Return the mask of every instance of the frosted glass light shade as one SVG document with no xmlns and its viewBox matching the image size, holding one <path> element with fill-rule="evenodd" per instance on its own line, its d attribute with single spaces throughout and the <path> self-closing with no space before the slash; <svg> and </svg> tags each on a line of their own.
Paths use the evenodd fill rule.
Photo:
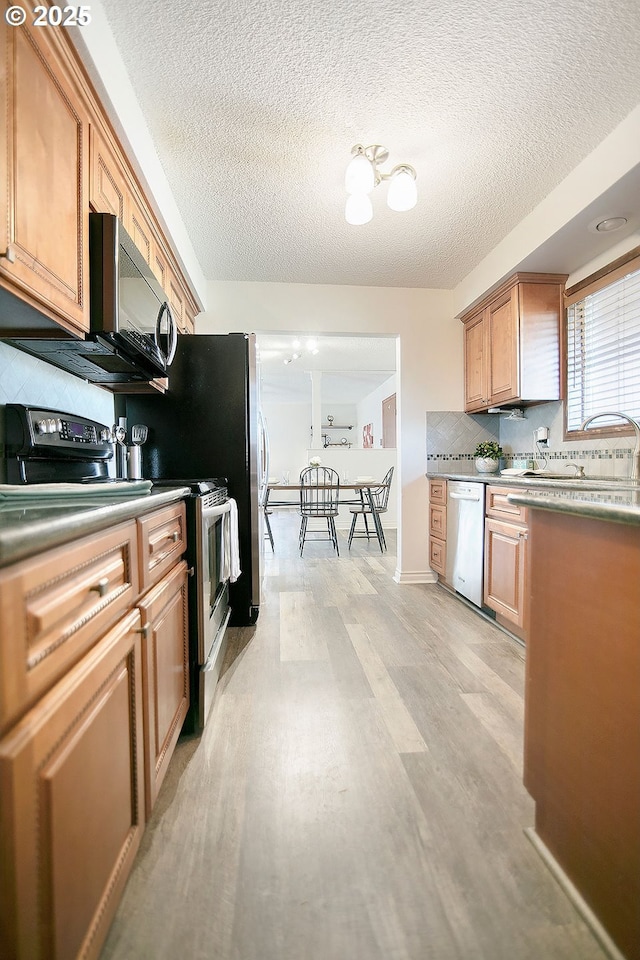
<svg viewBox="0 0 640 960">
<path fill-rule="evenodd" d="M 352 225 L 362 225 L 370 221 L 373 215 L 373 209 L 371 201 L 369 197 L 365 192 L 358 194 L 351 194 L 347 199 L 345 209 L 345 217 L 348 223 Z"/>
<path fill-rule="evenodd" d="M 409 170 L 401 169 L 392 177 L 389 185 L 387 197 L 387 204 L 393 210 L 399 212 L 407 211 L 413 208 L 417 202 L 417 190 L 415 178 Z"/>
<path fill-rule="evenodd" d="M 345 186 L 348 194 L 365 194 L 369 193 L 374 189 L 375 183 L 374 169 L 372 164 L 364 154 L 357 154 L 350 162 L 346 169 L 345 178 Z"/>
</svg>

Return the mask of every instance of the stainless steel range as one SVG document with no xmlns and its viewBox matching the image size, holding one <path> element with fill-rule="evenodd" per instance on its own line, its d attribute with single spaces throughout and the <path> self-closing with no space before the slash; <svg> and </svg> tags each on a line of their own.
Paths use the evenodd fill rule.
<svg viewBox="0 0 640 960">
<path fill-rule="evenodd" d="M 191 705 L 183 729 L 184 733 L 199 732 L 204 726 L 210 710 L 225 654 L 227 637 L 226 630 L 231 612 L 229 604 L 229 585 L 233 572 L 234 532 L 232 528 L 232 515 L 235 504 L 228 498 L 226 481 L 223 477 L 207 480 L 173 479 L 153 480 L 155 486 L 189 486 L 191 493 L 187 501 L 187 558 L 192 576 L 189 585 L 189 616 L 191 675 Z"/>
<path fill-rule="evenodd" d="M 226 478 L 189 480 L 166 479 L 153 481 L 154 487 L 188 487 L 190 492 L 186 500 L 187 526 L 187 549 L 185 557 L 190 569 L 188 596 L 189 613 L 190 707 L 183 729 L 185 733 L 198 732 L 204 725 L 211 706 L 226 647 L 226 630 L 230 614 L 229 587 L 238 559 L 237 529 L 234 520 L 235 502 L 228 498 Z M 72 504 L 75 490 L 67 486 L 81 484 L 83 489 L 108 483 L 125 493 L 139 484 L 114 480 L 109 474 L 109 463 L 113 458 L 117 431 L 107 425 L 73 414 L 46 408 L 7 404 L 5 416 L 7 481 L 14 485 L 44 484 L 65 494 Z"/>
</svg>

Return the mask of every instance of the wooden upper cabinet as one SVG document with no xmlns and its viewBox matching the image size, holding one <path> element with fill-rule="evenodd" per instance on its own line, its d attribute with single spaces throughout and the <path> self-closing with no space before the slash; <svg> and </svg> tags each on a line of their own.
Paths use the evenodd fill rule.
<svg viewBox="0 0 640 960">
<path fill-rule="evenodd" d="M 465 384 L 465 411 L 477 411 L 504 404 L 531 403 L 561 399 L 560 357 L 561 323 L 563 315 L 562 295 L 567 275 L 535 274 L 516 274 L 460 318 L 464 324 Z"/>
<path fill-rule="evenodd" d="M 3 74 L 2 138 L 0 170 L 4 200 L 0 270 L 0 283 L 73 334 L 88 331 L 89 315 L 87 275 L 88 239 L 88 113 L 70 67 L 70 52 L 61 31 L 56 28 L 8 27 L 4 16 L 9 4 L 1 4 L 0 31 L 0 57 Z"/>
<path fill-rule="evenodd" d="M 518 334 L 518 317 L 517 290 L 513 289 L 490 304 L 486 312 L 487 338 L 488 398 L 493 405 L 511 400 L 519 395 Z"/>
<path fill-rule="evenodd" d="M 482 311 L 465 323 L 464 331 L 465 396 L 465 410 L 481 409 L 486 404 L 485 395 L 486 373 L 485 369 L 486 357 L 484 312 Z"/>
<path fill-rule="evenodd" d="M 3 16 L 11 4 L 0 1 L 0 189 L 3 201 L 0 207 L 0 287 L 16 295 L 28 308 L 14 301 L 0 313 L 3 334 L 50 335 L 55 326 L 58 334 L 85 335 L 89 330 L 89 262 L 88 219 L 90 210 L 117 215 L 151 268 L 170 304 L 181 333 L 193 333 L 193 319 L 197 311 L 194 298 L 134 172 L 79 61 L 68 34 L 60 28 L 9 27 Z"/>
<path fill-rule="evenodd" d="M 125 223 L 125 199 L 127 195 L 127 188 L 121 165 L 93 123 L 90 130 L 90 190 L 89 197 L 91 206 L 94 211 L 100 213 L 109 213 L 118 217 L 121 222 Z"/>
<path fill-rule="evenodd" d="M 152 266 L 153 261 L 154 233 L 152 225 L 147 215 L 136 201 L 132 198 L 130 198 L 127 215 L 125 219 L 125 227 L 140 252 L 148 265 Z"/>
</svg>

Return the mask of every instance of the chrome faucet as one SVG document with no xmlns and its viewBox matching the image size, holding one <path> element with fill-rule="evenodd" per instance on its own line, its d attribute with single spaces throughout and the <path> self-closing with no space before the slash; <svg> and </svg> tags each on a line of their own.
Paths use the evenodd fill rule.
<svg viewBox="0 0 640 960">
<path fill-rule="evenodd" d="M 572 461 L 570 461 L 562 466 L 566 469 L 570 467 L 574 468 L 575 472 L 575 477 L 583 478 L 585 475 L 583 466 L 579 465 Z"/>
<path fill-rule="evenodd" d="M 640 479 L 640 426 L 637 421 L 625 414 L 620 412 L 602 412 L 594 415 L 586 419 L 581 426 L 582 431 L 586 430 L 587 426 L 594 420 L 603 417 L 616 417 L 625 420 L 634 428 L 636 440 L 632 460 L 632 465 L 630 479 L 635 480 Z"/>
</svg>

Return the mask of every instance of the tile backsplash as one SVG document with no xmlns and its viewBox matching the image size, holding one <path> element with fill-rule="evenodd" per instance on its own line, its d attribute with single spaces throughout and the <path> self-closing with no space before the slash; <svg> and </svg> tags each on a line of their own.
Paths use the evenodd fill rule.
<svg viewBox="0 0 640 960">
<path fill-rule="evenodd" d="M 506 412 L 499 414 L 467 414 L 449 411 L 426 412 L 426 437 L 427 471 L 432 472 L 474 472 L 474 448 L 480 440 L 498 440 L 504 451 L 505 466 L 511 466 L 514 460 L 534 460 L 537 468 L 545 468 L 559 471 L 572 462 L 582 466 L 587 476 L 628 477 L 631 469 L 631 459 L 634 443 L 631 437 L 596 439 L 585 441 L 563 441 L 563 405 L 561 401 L 541 404 L 523 409 L 524 420 L 510 420 Z M 549 428 L 549 448 L 536 449 L 533 434 L 535 429 L 544 426 Z"/>
<path fill-rule="evenodd" d="M 109 425 L 114 422 L 114 399 L 112 393 L 21 352 L 0 341 L 0 482 L 6 482 L 4 442 L 4 406 L 8 403 L 21 403 L 57 409 L 85 416 Z"/>
</svg>

